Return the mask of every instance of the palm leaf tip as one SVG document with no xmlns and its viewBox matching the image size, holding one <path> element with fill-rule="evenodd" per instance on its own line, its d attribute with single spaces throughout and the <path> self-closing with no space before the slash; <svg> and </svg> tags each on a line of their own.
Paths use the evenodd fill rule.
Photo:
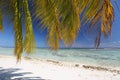
<svg viewBox="0 0 120 80">
<path fill-rule="evenodd" d="M 111 33 L 112 23 L 114 19 L 114 11 L 112 6 L 110 2 L 110 0 L 104 0 L 103 11 L 102 21 L 101 26 L 101 31 L 102 31 L 104 35 Z"/>
<path fill-rule="evenodd" d="M 26 53 L 30 54 L 28 53 L 32 53 L 36 45 L 35 43 L 33 30 L 32 21 L 30 12 L 28 2 L 28 0 L 23 0 L 23 9 L 25 16 L 25 33 L 24 46 L 24 51 L 25 49 Z"/>
<path fill-rule="evenodd" d="M 0 31 L 3 31 L 3 28 L 1 24 L 0 27 Z"/>
<path fill-rule="evenodd" d="M 0 31 L 3 31 L 2 20 L 0 18 Z"/>
<path fill-rule="evenodd" d="M 15 56 L 16 56 L 17 62 L 21 61 L 22 50 L 23 49 L 19 47 L 19 49 L 16 48 L 14 52 Z"/>
<path fill-rule="evenodd" d="M 13 11 L 14 15 L 13 18 L 14 16 L 13 20 L 14 18 L 14 28 L 13 28 L 15 33 L 14 38 L 15 36 L 15 46 L 14 53 L 17 58 L 18 62 L 21 58 L 21 57 L 23 50 L 23 42 L 22 29 L 21 15 L 20 10 L 20 5 L 18 1 L 19 0 L 15 0 L 13 1 L 14 5 L 13 4 L 14 8 L 14 13 Z"/>
<path fill-rule="evenodd" d="M 103 0 L 101 7 L 98 8 L 98 10 L 96 10 L 96 14 L 94 15 L 93 16 L 92 21 L 91 19 L 91 23 L 89 27 L 92 28 L 92 26 L 96 26 L 94 25 L 98 22 L 100 22 L 100 30 L 105 37 L 110 35 L 111 33 L 112 23 L 114 19 L 114 10 L 112 5 L 110 1 L 111 0 Z M 101 37 L 100 33 L 95 40 L 95 45 L 98 45 L 96 46 L 94 47 L 98 47 L 100 44 L 100 35 Z"/>
<path fill-rule="evenodd" d="M 51 47 L 51 49 L 56 50 L 58 50 L 59 46 L 59 42 L 61 38 L 62 40 L 61 36 L 61 32 L 60 19 L 59 21 L 60 14 L 58 8 L 58 4 L 57 6 L 58 2 L 57 4 L 58 1 L 54 0 L 39 0 L 35 1 L 36 3 L 36 5 L 35 5 L 37 8 L 35 13 L 36 17 L 40 19 L 41 20 L 42 28 L 47 28 L 48 32 L 47 37 L 47 42 L 49 47 Z"/>
<path fill-rule="evenodd" d="M 65 5 L 61 7 L 61 13 L 62 21 L 61 19 L 62 29 L 62 37 L 65 45 L 68 46 L 72 45 L 72 44 L 75 40 L 77 35 L 80 28 L 80 15 L 79 11 L 78 2 L 75 0 L 67 0 L 65 3 L 64 0 L 60 0 L 62 1 L 61 4 L 62 5 L 63 4 Z M 69 2 L 69 6 L 68 4 Z"/>
<path fill-rule="evenodd" d="M 3 26 L 2 21 L 3 23 L 2 19 L 3 21 L 2 17 L 2 13 L 1 8 L 0 6 L 0 31 L 4 30 L 3 29 Z"/>
</svg>

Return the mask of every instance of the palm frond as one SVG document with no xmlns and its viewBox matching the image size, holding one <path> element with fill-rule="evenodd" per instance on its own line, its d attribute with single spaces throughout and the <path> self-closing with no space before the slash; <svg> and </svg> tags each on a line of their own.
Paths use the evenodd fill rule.
<svg viewBox="0 0 120 80">
<path fill-rule="evenodd" d="M 28 53 L 32 53 L 36 45 L 35 43 L 33 30 L 32 21 L 30 11 L 28 5 L 28 0 L 23 0 L 23 11 L 25 19 L 25 23 L 24 21 L 25 25 L 25 33 L 24 46 L 24 50 Z"/>
<path fill-rule="evenodd" d="M 37 8 L 35 13 L 36 17 L 40 19 L 41 21 L 41 25 L 42 23 L 43 28 L 47 28 L 48 32 L 47 38 L 48 42 L 48 44 L 52 49 L 57 50 L 59 47 L 59 41 L 61 38 L 61 28 L 59 18 L 59 13 L 58 9 L 56 5 L 56 1 L 54 0 L 36 0 L 36 6 Z"/>
<path fill-rule="evenodd" d="M 112 23 L 114 18 L 114 12 L 113 7 L 110 0 L 0 0 L 0 30 L 2 30 L 3 29 L 2 24 L 3 19 L 3 15 L 7 15 L 10 17 L 10 21 L 13 22 L 14 26 L 13 31 L 14 29 L 15 35 L 15 55 L 17 56 L 17 60 L 20 60 L 23 49 L 24 47 L 25 52 L 30 53 L 31 53 L 36 46 L 35 42 L 32 22 L 32 18 L 33 19 L 30 12 L 32 12 L 35 17 L 35 19 L 39 19 L 40 23 L 45 30 L 45 27 L 48 31 L 47 38 L 47 42 L 50 47 L 55 50 L 56 50 L 59 48 L 59 44 L 60 40 L 62 40 L 66 46 L 70 46 L 75 40 L 79 31 L 81 26 L 81 22 L 84 21 L 84 23 L 90 23 L 90 28 L 92 29 L 96 24 L 96 23 L 100 22 L 100 28 L 98 32 L 99 33 L 95 40 L 95 46 L 97 49 L 100 44 L 100 38 L 102 34 L 105 36 L 107 36 L 111 34 Z M 22 27 L 25 27 L 25 32 L 24 43 L 23 41 Z M 30 8 L 29 1 L 33 6 L 33 8 Z M 81 18 L 80 14 L 84 16 Z"/>
<path fill-rule="evenodd" d="M 81 14 L 87 6 L 88 6 L 89 0 L 78 0 L 79 13 Z"/>
<path fill-rule="evenodd" d="M 99 46 L 101 41 L 101 32 L 99 32 L 95 39 L 94 44 L 94 46 L 97 50 Z"/>
<path fill-rule="evenodd" d="M 21 18 L 21 14 L 19 10 L 19 4 L 18 0 L 14 0 L 14 23 L 15 37 L 15 48 L 14 52 L 17 57 L 18 62 L 21 58 L 21 55 L 23 51 L 23 43 L 22 40 L 23 42 L 22 38 L 23 40 L 22 33 L 22 25 Z"/>
<path fill-rule="evenodd" d="M 90 27 L 95 25 L 98 21 L 101 21 L 101 28 L 100 29 L 102 30 L 100 30 L 103 34 L 105 36 L 109 36 L 107 35 L 111 34 L 112 23 L 114 19 L 114 13 L 113 6 L 111 4 L 110 0 L 104 0 L 103 4 L 104 3 L 103 5 L 102 3 L 102 6 L 95 15 L 91 21 L 91 26 Z M 98 41 L 95 41 L 95 43 L 96 45 L 96 42 L 99 42 L 98 45 L 100 42 L 100 40 Z M 100 45 L 96 46 L 98 47 Z M 100 36 L 99 34 L 98 36 Z"/>
<path fill-rule="evenodd" d="M 85 20 L 85 24 L 86 23 L 92 19 L 93 17 L 102 6 L 104 4 L 103 1 L 104 0 L 99 0 L 93 1 L 95 0 L 89 0 L 86 6 L 86 7 L 83 18 L 81 19 Z"/>
<path fill-rule="evenodd" d="M 78 4 L 77 0 L 65 0 L 67 1 L 63 0 L 60 0 L 60 5 L 61 5 L 63 6 L 59 6 L 59 10 L 61 15 L 61 19 L 62 31 L 62 38 L 64 42 L 64 43 L 66 46 L 70 46 L 74 41 L 75 40 L 77 35 L 80 28 L 80 17 Z"/>
<path fill-rule="evenodd" d="M 2 1 L 0 0 L 0 30 L 1 32 L 3 30 L 3 26 L 2 21 L 3 23 L 2 14 Z"/>
<path fill-rule="evenodd" d="M 102 12 L 103 16 L 102 17 L 101 30 L 105 36 L 110 33 L 111 33 L 112 23 L 114 19 L 114 11 L 112 6 L 110 2 L 110 0 L 104 0 L 103 9 L 103 14 Z"/>
</svg>

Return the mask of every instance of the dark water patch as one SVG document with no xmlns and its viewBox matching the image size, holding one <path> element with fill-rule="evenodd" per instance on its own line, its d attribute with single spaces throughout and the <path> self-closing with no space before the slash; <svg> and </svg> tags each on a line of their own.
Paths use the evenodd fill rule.
<svg viewBox="0 0 120 80">
<path fill-rule="evenodd" d="M 57 53 L 52 53 L 52 55 L 60 57 L 67 57 L 67 55 L 65 55 Z"/>
<path fill-rule="evenodd" d="M 120 60 L 120 57 L 117 57 L 118 60 Z"/>
</svg>

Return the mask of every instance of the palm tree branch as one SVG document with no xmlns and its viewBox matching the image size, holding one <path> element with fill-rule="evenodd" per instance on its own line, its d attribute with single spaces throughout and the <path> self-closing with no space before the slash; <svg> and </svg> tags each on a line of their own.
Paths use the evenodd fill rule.
<svg viewBox="0 0 120 80">
<path fill-rule="evenodd" d="M 2 16 L 2 0 L 0 0 L 0 30 L 1 32 L 3 30 L 3 26 L 2 21 L 3 23 L 2 19 L 3 21 Z"/>
<path fill-rule="evenodd" d="M 19 10 L 20 5 L 19 7 L 19 1 L 17 0 L 13 0 L 15 1 L 14 4 L 14 23 L 15 37 L 15 48 L 14 52 L 17 57 L 18 62 L 21 58 L 21 55 L 23 51 L 23 47 L 22 38 L 22 25 L 21 18 L 21 14 Z"/>
<path fill-rule="evenodd" d="M 35 48 L 36 44 L 35 43 L 33 30 L 32 21 L 30 11 L 28 5 L 29 7 L 28 2 L 28 0 L 23 0 L 23 11 L 24 15 L 25 19 L 24 17 L 25 21 L 25 32 L 24 45 L 24 50 L 28 53 L 32 53 L 34 48 Z"/>
<path fill-rule="evenodd" d="M 61 0 L 60 5 L 61 5 L 59 11 L 60 9 L 61 19 L 62 31 L 62 35 L 64 43 L 66 46 L 70 46 L 74 41 L 75 40 L 77 35 L 80 28 L 80 15 L 79 11 L 78 2 L 75 0 L 65 0 L 67 1 Z"/>
<path fill-rule="evenodd" d="M 59 48 L 59 41 L 61 38 L 61 28 L 59 18 L 59 11 L 57 7 L 57 3 L 56 2 L 58 1 L 54 0 L 37 0 L 35 4 L 36 7 L 35 13 L 36 17 L 40 19 L 41 20 L 42 28 L 47 28 L 48 31 L 47 40 L 48 45 L 53 49 L 56 50 Z"/>
</svg>

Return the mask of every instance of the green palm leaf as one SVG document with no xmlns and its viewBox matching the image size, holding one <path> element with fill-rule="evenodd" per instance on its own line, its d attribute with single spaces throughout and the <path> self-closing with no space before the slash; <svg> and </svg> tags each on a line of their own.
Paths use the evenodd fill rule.
<svg viewBox="0 0 120 80">
<path fill-rule="evenodd" d="M 35 4 L 36 3 L 35 7 L 36 5 L 36 11 L 35 14 L 37 19 L 38 17 L 41 21 L 41 25 L 42 23 L 43 28 L 47 28 L 48 32 L 47 38 L 48 42 L 48 44 L 52 49 L 57 50 L 59 47 L 59 41 L 61 38 L 61 27 L 59 19 L 59 12 L 57 7 L 56 2 L 55 0 L 36 0 Z"/>
<path fill-rule="evenodd" d="M 15 51 L 14 52 L 17 57 L 17 60 L 20 60 L 21 58 L 21 53 L 23 52 L 23 48 L 22 35 L 22 25 L 21 18 L 21 14 L 19 10 L 20 7 L 19 2 L 18 0 L 14 0 L 14 23 L 15 37 Z"/>
<path fill-rule="evenodd" d="M 2 18 L 2 1 L 0 0 L 0 31 L 4 29 L 3 28 L 2 21 L 3 23 Z"/>
<path fill-rule="evenodd" d="M 31 53 L 36 46 L 34 36 L 33 28 L 32 23 L 33 19 L 30 12 L 32 12 L 33 16 L 35 16 L 34 20 L 35 19 L 39 19 L 40 23 L 38 24 L 42 24 L 42 28 L 45 29 L 47 29 L 48 32 L 47 37 L 47 42 L 51 49 L 58 50 L 59 48 L 59 42 L 62 41 L 63 41 L 66 46 L 71 46 L 72 44 L 75 40 L 81 27 L 81 22 L 88 23 L 90 23 L 90 27 L 88 27 L 92 29 L 95 27 L 96 23 L 101 22 L 100 28 L 98 32 L 99 33 L 96 38 L 95 41 L 95 46 L 97 49 L 100 44 L 100 38 L 102 34 L 106 37 L 107 36 L 111 34 L 112 23 L 114 18 L 114 12 L 113 7 L 110 1 L 111 0 L 0 0 L 0 30 L 2 30 L 3 29 L 2 24 L 3 19 L 3 15 L 8 16 L 9 16 L 10 20 L 10 22 L 14 22 L 14 26 L 13 30 L 15 33 L 15 55 L 17 56 L 17 60 L 20 60 L 23 50 L 23 48 L 26 53 Z M 22 29 L 23 28 L 25 28 L 25 33 L 24 35 Z M 29 3 L 33 5 L 31 9 Z"/>
<path fill-rule="evenodd" d="M 103 5 L 102 3 L 102 6 L 99 10 L 95 15 L 91 21 L 91 26 L 93 26 L 96 24 L 94 23 L 98 23 L 96 22 L 101 20 L 101 26 L 100 30 L 103 34 L 105 36 L 109 36 L 107 35 L 111 34 L 112 23 L 114 19 L 114 11 L 112 6 L 110 2 L 110 0 L 104 0 L 103 4 L 104 3 Z M 100 39 L 99 41 L 100 38 L 101 33 L 100 35 L 96 36 L 99 37 L 99 39 L 97 39 L 98 41 L 95 41 L 95 44 L 100 44 Z M 95 46 L 98 48 L 99 45 Z"/>
<path fill-rule="evenodd" d="M 63 5 L 61 6 L 59 6 L 59 10 L 61 15 L 60 17 L 61 17 L 62 33 L 62 38 L 66 46 L 70 46 L 74 41 L 76 38 L 78 32 L 80 28 L 80 17 L 78 3 L 76 0 L 69 0 L 63 1 L 65 0 L 61 0 L 59 1 L 59 5 Z"/>
<path fill-rule="evenodd" d="M 23 6 L 24 18 L 25 16 L 24 20 L 25 18 L 25 33 L 24 46 L 24 50 L 28 53 L 29 53 L 33 52 L 34 47 L 35 49 L 36 44 L 35 43 L 33 30 L 32 21 L 29 8 L 28 5 L 28 0 L 23 0 L 23 4 L 22 2 Z"/>
</svg>

